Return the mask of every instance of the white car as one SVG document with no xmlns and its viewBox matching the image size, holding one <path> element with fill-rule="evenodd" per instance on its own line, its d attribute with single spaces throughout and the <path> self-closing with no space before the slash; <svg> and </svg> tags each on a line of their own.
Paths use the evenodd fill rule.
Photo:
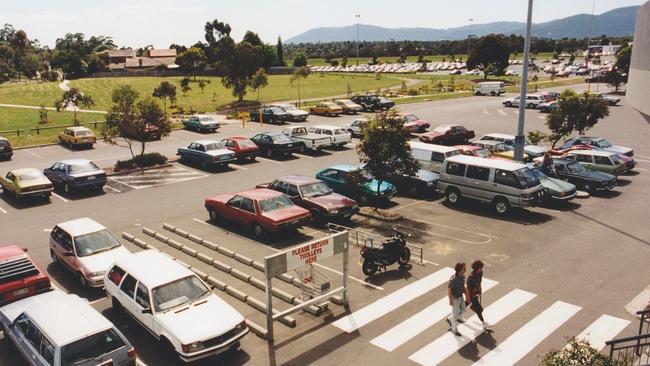
<svg viewBox="0 0 650 366">
<path fill-rule="evenodd" d="M 180 359 L 185 362 L 191 362 L 240 347 L 239 340 L 249 332 L 244 317 L 226 302 L 214 294 L 206 284 L 193 272 L 180 264 L 156 251 L 148 250 L 119 258 L 110 268 L 105 277 L 105 289 L 112 302 L 113 310 L 126 312 L 163 344 L 173 349 Z"/>
<path fill-rule="evenodd" d="M 329 136 L 331 140 L 331 146 L 337 146 L 341 147 L 345 145 L 351 141 L 352 135 L 346 128 L 340 126 L 326 125 L 316 125 L 309 128 L 309 133 L 321 134 Z"/>
<path fill-rule="evenodd" d="M 361 137 L 363 134 L 363 128 L 365 128 L 368 124 L 368 120 L 365 118 L 357 118 L 359 119 L 355 119 L 352 123 L 344 125 L 342 127 L 347 129 L 353 137 Z"/>
<path fill-rule="evenodd" d="M 532 94 L 526 96 L 525 108 L 535 109 L 539 104 L 546 102 L 546 98 L 541 95 Z M 518 96 L 513 98 L 509 98 L 503 101 L 502 104 L 507 107 L 518 107 L 519 105 L 520 97 Z"/>
<path fill-rule="evenodd" d="M 118 258 L 130 253 L 107 228 L 89 218 L 82 218 L 58 224 L 53 229 L 50 236 L 50 254 L 53 262 L 60 264 L 74 274 L 78 279 L 82 287 L 102 287 L 105 273 L 109 266 Z"/>
<path fill-rule="evenodd" d="M 293 105 L 286 103 L 281 104 L 274 104 L 270 107 L 277 107 L 283 110 L 288 114 L 291 121 L 302 121 L 302 122 L 306 121 L 309 115 L 309 112 L 299 109 Z"/>
<path fill-rule="evenodd" d="M 496 141 L 505 143 L 513 148 L 515 143 L 515 137 L 514 135 L 498 133 L 491 133 L 481 137 L 478 141 Z M 540 146 L 530 144 L 527 140 L 524 140 L 524 152 L 532 158 L 537 158 L 543 156 L 547 152 L 547 148 Z"/>
</svg>

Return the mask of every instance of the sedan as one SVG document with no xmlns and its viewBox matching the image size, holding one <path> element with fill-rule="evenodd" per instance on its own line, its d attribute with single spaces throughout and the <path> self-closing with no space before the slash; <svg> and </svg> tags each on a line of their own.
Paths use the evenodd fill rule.
<svg viewBox="0 0 650 366">
<path fill-rule="evenodd" d="M 398 193 L 413 196 L 429 196 L 435 192 L 439 179 L 439 175 L 440 174 L 423 169 L 421 169 L 416 172 L 415 176 L 401 175 L 396 175 L 389 178 L 387 180 L 397 188 Z"/>
<path fill-rule="evenodd" d="M 180 160 L 191 163 L 199 163 L 204 170 L 212 167 L 222 167 L 226 166 L 231 162 L 235 161 L 235 155 L 231 150 L 227 149 L 224 143 L 214 140 L 198 140 L 190 143 L 187 148 L 178 148 L 177 153 L 180 157 Z"/>
<path fill-rule="evenodd" d="M 577 193 L 576 186 L 573 184 L 563 180 L 549 177 L 541 170 L 532 166 L 531 169 L 532 173 L 540 180 L 540 182 L 549 194 L 545 197 L 549 197 L 555 200 L 566 201 L 571 200 L 575 197 Z"/>
<path fill-rule="evenodd" d="M 537 106 L 537 110 L 538 109 L 543 113 L 550 113 L 550 112 L 555 110 L 558 108 L 557 103 L 556 101 L 552 101 L 550 102 L 542 103 Z"/>
<path fill-rule="evenodd" d="M 469 130 L 462 126 L 458 125 L 441 125 L 430 131 L 419 136 L 419 140 L 423 142 L 442 145 L 453 145 L 466 143 L 471 139 L 475 137 L 475 134 L 473 130 Z"/>
<path fill-rule="evenodd" d="M 2 188 L 4 194 L 11 195 L 15 198 L 38 197 L 48 200 L 52 193 L 53 189 L 53 183 L 40 171 L 33 168 L 25 168 L 23 169 L 16 169 L 8 172 L 5 177 L 0 177 L 0 185 Z"/>
<path fill-rule="evenodd" d="M 270 158 L 278 154 L 287 155 L 305 150 L 305 146 L 303 142 L 297 141 L 280 132 L 267 132 L 258 134 L 251 138 L 251 139 L 258 147 L 261 153 Z"/>
<path fill-rule="evenodd" d="M 237 136 L 233 136 L 222 140 L 226 148 L 235 153 L 235 158 L 239 160 L 249 159 L 250 160 L 254 160 L 259 153 L 259 148 L 253 141 L 246 137 Z"/>
<path fill-rule="evenodd" d="M 576 161 L 563 159 L 547 158 L 540 169 L 545 174 L 550 177 L 560 179 L 573 184 L 579 189 L 591 193 L 612 190 L 616 185 L 616 177 L 610 174 L 597 171 L 589 170 Z"/>
<path fill-rule="evenodd" d="M 404 117 L 404 126 L 409 132 L 413 133 L 417 132 L 418 133 L 422 133 L 426 131 L 430 126 L 429 122 L 420 118 L 414 114 L 405 114 Z"/>
<path fill-rule="evenodd" d="M 349 99 L 339 99 L 341 100 L 336 100 L 335 103 L 343 109 L 343 113 L 350 114 L 356 114 L 362 111 L 362 106 L 356 103 Z"/>
<path fill-rule="evenodd" d="M 192 130 L 198 132 L 215 132 L 220 126 L 218 122 L 212 117 L 208 116 L 192 116 L 183 122 L 184 127 L 189 130 Z"/>
<path fill-rule="evenodd" d="M 48 168 L 44 169 L 43 173 L 53 184 L 62 188 L 65 193 L 69 193 L 84 189 L 91 189 L 97 191 L 102 191 L 107 181 L 106 173 L 90 160 L 84 159 L 71 159 L 57 162 Z"/>
<path fill-rule="evenodd" d="M 343 108 L 335 103 L 331 102 L 322 102 L 314 106 L 310 107 L 310 114 L 329 116 L 337 116 L 343 113 Z"/>
<path fill-rule="evenodd" d="M 69 127 L 59 134 L 59 141 L 62 145 L 66 145 L 71 148 L 80 146 L 84 146 L 88 148 L 92 148 L 93 144 L 96 143 L 96 137 L 92 131 L 88 128 L 79 126 Z"/>
<path fill-rule="evenodd" d="M 282 193 L 268 189 L 254 189 L 235 193 L 214 196 L 205 200 L 205 205 L 211 221 L 215 222 L 226 220 L 244 227 L 250 228 L 256 237 L 261 238 L 268 232 L 284 232 L 303 226 L 311 221 L 311 215 L 309 211 L 294 204 L 290 197 Z"/>
<path fill-rule="evenodd" d="M 634 152 L 632 148 L 627 147 L 623 146 L 613 145 L 606 139 L 601 137 L 581 136 L 577 136 L 566 141 L 559 149 L 567 149 L 573 146 L 578 145 L 588 145 L 593 148 L 631 157 L 634 156 Z"/>
</svg>

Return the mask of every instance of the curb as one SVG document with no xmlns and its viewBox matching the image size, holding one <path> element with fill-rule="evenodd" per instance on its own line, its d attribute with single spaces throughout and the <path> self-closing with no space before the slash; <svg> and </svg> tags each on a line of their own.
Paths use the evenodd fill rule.
<svg viewBox="0 0 650 366">
<path fill-rule="evenodd" d="M 115 172 L 116 171 L 110 172 L 106 172 L 107 177 L 108 176 L 116 176 L 125 175 L 133 173 L 146 171 L 165 168 L 173 166 L 173 162 L 174 163 L 178 161 L 178 159 L 171 158 L 173 159 L 168 159 L 167 163 L 150 167 L 140 168 Z M 106 171 L 108 169 L 102 169 Z"/>
</svg>

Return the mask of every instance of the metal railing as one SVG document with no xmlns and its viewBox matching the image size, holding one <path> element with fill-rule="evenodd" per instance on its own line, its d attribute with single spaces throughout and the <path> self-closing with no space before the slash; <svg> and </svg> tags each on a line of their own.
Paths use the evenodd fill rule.
<svg viewBox="0 0 650 366">
<path fill-rule="evenodd" d="M 640 320 L 637 335 L 623 338 L 615 339 L 605 342 L 609 349 L 609 355 L 612 360 L 619 362 L 627 366 L 650 366 L 650 308 L 636 312 L 640 316 Z"/>
<path fill-rule="evenodd" d="M 18 137 L 22 134 L 25 134 L 27 131 L 23 129 L 11 129 L 13 130 L 8 130 L 0 131 L 0 135 L 16 134 Z"/>
<path fill-rule="evenodd" d="M 92 122 L 88 122 L 81 124 L 77 125 L 73 124 L 66 125 L 46 126 L 38 126 L 30 129 L 32 132 L 36 132 L 37 135 L 40 135 L 40 132 L 55 129 L 63 129 L 68 127 L 81 126 L 90 126 L 92 125 L 94 129 L 97 129 L 98 124 L 99 125 L 105 125 L 107 121 L 96 121 Z"/>
<path fill-rule="evenodd" d="M 332 233 L 335 232 L 348 231 L 348 243 L 357 247 L 363 247 L 369 245 L 376 246 L 374 247 L 380 246 L 390 238 L 375 234 L 333 223 L 328 223 L 327 226 L 328 232 Z M 407 243 L 407 245 L 411 251 L 412 256 L 416 257 L 419 260 L 415 263 L 422 265 L 426 264 L 423 257 L 423 247 Z"/>
</svg>

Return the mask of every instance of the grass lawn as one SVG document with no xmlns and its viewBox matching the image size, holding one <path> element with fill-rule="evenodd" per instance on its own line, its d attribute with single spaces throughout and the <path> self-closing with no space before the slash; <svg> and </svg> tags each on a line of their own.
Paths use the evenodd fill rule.
<svg viewBox="0 0 650 366">
<path fill-rule="evenodd" d="M 41 127 L 45 128 L 62 125 L 69 125 L 73 124 L 73 112 L 64 112 L 48 111 L 48 115 L 50 122 L 47 124 L 39 124 L 39 110 L 35 109 L 31 109 L 4 107 L 0 107 L 0 131 L 20 129 L 27 130 L 18 136 L 14 133 L 0 133 L 2 135 L 11 141 L 12 145 L 17 146 L 22 146 L 57 142 L 58 135 L 63 128 L 55 128 L 46 130 L 42 130 L 38 135 L 36 131 L 29 130 L 32 128 Z M 104 121 L 104 115 L 93 113 L 78 113 L 77 117 L 80 122 L 90 128 L 94 129 L 92 124 L 88 123 L 95 121 Z M 101 134 L 96 129 L 95 134 Z M 97 129 L 101 130 L 101 124 Z"/>
</svg>

